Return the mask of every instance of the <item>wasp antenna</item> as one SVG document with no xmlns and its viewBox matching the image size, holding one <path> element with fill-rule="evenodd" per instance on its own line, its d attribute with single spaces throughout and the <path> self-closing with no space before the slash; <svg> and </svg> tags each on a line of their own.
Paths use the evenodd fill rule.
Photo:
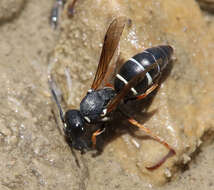
<svg viewBox="0 0 214 190">
<path fill-rule="evenodd" d="M 51 93 L 57 105 L 59 111 L 60 117 L 62 122 L 65 123 L 64 116 L 64 112 L 63 114 L 62 108 L 57 97 L 56 93 L 54 89 L 56 87 L 54 81 L 53 80 L 49 78 L 48 82 L 50 90 L 51 90 Z"/>
<path fill-rule="evenodd" d="M 69 97 L 68 102 L 71 102 L 72 86 L 72 81 L 69 71 L 69 70 L 66 66 L 65 70 L 65 74 L 67 82 L 67 86 L 69 93 Z"/>
</svg>

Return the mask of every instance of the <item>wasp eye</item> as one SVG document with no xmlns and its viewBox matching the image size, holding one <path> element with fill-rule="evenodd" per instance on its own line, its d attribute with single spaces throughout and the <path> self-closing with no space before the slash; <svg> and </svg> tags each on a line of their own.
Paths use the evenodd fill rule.
<svg viewBox="0 0 214 190">
<path fill-rule="evenodd" d="M 85 124 L 84 120 L 81 115 L 79 110 L 68 110 L 65 114 L 65 123 L 66 121 L 65 135 L 72 138 L 77 138 L 83 135 L 85 131 Z"/>
</svg>

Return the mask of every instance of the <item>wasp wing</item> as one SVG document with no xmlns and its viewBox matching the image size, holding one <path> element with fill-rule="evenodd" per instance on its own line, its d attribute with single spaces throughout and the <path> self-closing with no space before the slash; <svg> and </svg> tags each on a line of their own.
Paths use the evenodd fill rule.
<svg viewBox="0 0 214 190">
<path fill-rule="evenodd" d="M 131 79 L 123 88 L 114 98 L 109 104 L 107 107 L 107 111 L 108 113 L 112 111 L 120 102 L 128 93 L 131 89 L 132 88 L 136 86 L 136 85 L 140 83 L 145 76 L 147 72 L 148 72 L 156 66 L 157 65 L 153 64 L 149 66 L 144 70 Z"/>
<path fill-rule="evenodd" d="M 121 35 L 124 28 L 126 19 L 123 17 L 119 17 L 115 19 L 114 19 L 110 25 L 106 33 L 104 40 L 104 42 L 100 58 L 98 67 L 96 73 L 93 83 L 91 87 L 92 89 L 96 90 L 102 82 L 105 76 L 108 69 L 108 67 L 116 49 L 118 45 L 120 38 Z"/>
</svg>

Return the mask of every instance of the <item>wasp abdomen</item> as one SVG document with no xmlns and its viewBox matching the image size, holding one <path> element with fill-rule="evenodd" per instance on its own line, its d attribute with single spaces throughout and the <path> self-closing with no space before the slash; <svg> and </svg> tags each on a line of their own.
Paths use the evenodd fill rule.
<svg viewBox="0 0 214 190">
<path fill-rule="evenodd" d="M 143 51 L 143 52 L 136 55 L 131 58 L 126 62 L 123 64 L 118 73 L 116 76 L 115 80 L 114 85 L 116 92 L 119 92 L 124 86 L 126 84 L 135 76 L 149 66 L 153 64 L 157 65 L 153 69 L 146 73 L 145 77 L 142 80 L 139 84 L 131 89 L 134 95 L 141 94 L 145 92 L 153 83 L 161 73 L 168 63 L 171 58 L 171 56 L 173 52 L 173 50 L 171 46 L 158 46 L 156 47 L 150 48 Z"/>
</svg>

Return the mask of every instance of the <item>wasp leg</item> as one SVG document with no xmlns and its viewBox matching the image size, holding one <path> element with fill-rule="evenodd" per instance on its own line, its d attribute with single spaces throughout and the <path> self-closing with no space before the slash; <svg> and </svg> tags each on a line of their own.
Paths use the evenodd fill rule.
<svg viewBox="0 0 214 190">
<path fill-rule="evenodd" d="M 99 129 L 92 134 L 92 139 L 91 137 L 92 143 L 93 148 L 96 148 L 96 136 L 100 135 L 101 134 L 105 131 L 105 128 L 101 129 L 103 130 Z"/>
<path fill-rule="evenodd" d="M 136 126 L 145 132 L 151 137 L 158 142 L 162 144 L 168 149 L 169 149 L 169 153 L 165 156 L 158 162 L 154 165 L 149 167 L 146 167 L 147 169 L 152 170 L 156 169 L 162 165 L 168 158 L 176 154 L 175 150 L 166 142 L 158 136 L 153 134 L 152 133 L 149 129 L 145 127 L 132 118 L 128 118 L 128 121 L 135 126 Z"/>
<path fill-rule="evenodd" d="M 129 98 L 124 99 L 125 104 L 126 103 L 131 100 L 139 100 L 143 99 L 158 87 L 158 84 L 156 83 L 154 83 L 150 88 L 146 90 L 146 92 L 137 96 Z"/>
<path fill-rule="evenodd" d="M 114 86 L 112 84 L 108 83 L 106 83 L 104 87 L 104 88 L 107 87 L 105 88 L 110 88 L 114 89 Z"/>
<path fill-rule="evenodd" d="M 74 11 L 75 13 L 74 9 L 75 3 L 76 5 L 77 0 L 73 0 L 73 2 L 71 2 L 68 6 L 67 11 L 68 17 L 73 17 L 74 15 Z"/>
<path fill-rule="evenodd" d="M 137 96 L 137 100 L 140 100 L 144 98 L 148 95 L 158 87 L 158 86 L 157 82 L 156 84 L 153 84 L 146 92 L 142 94 Z"/>
</svg>

